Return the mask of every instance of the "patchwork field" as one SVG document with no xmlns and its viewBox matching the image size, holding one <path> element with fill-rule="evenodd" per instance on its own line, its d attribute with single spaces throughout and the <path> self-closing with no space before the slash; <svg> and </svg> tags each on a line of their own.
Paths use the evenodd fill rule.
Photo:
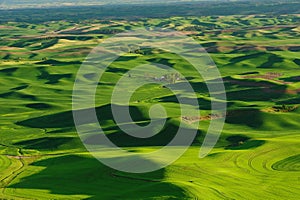
<svg viewBox="0 0 300 200">
<path fill-rule="evenodd" d="M 213 17 L 176 17 L 149 19 L 123 20 L 89 20 L 77 22 L 69 20 L 39 23 L 7 22 L 0 24 L 0 165 L 0 199 L 292 199 L 300 199 L 300 126 L 299 122 L 300 112 L 300 15 L 236 15 Z M 226 117 L 225 127 L 217 144 L 213 150 L 206 158 L 198 159 L 199 151 L 211 119 L 210 108 L 211 99 L 205 84 L 185 61 L 173 54 L 155 49 L 128 53 L 114 62 L 106 72 L 97 91 L 96 99 L 99 122 L 110 139 L 119 146 L 129 151 L 142 152 L 153 151 L 168 143 L 174 136 L 181 120 L 185 121 L 187 128 L 198 129 L 197 137 L 187 152 L 173 164 L 161 170 L 143 174 L 124 173 L 108 168 L 92 157 L 82 144 L 75 129 L 72 114 L 72 90 L 77 71 L 89 52 L 97 45 L 114 34 L 140 27 L 156 27 L 174 29 L 192 37 L 204 47 L 215 62 L 221 73 L 226 89 L 228 111 L 226 115 L 214 117 Z M 150 121 L 148 111 L 152 104 L 160 102 L 166 108 L 169 117 L 164 128 L 160 133 L 149 139 L 135 139 L 122 132 L 112 119 L 110 108 L 110 95 L 117 80 L 132 67 L 153 62 L 165 64 L 181 71 L 190 81 L 196 93 L 200 106 L 201 119 L 186 115 L 181 119 L 178 111 L 179 105 L 172 91 L 157 84 L 148 85 L 139 89 L 131 98 L 132 116 L 137 123 L 146 123 Z M 95 75 L 87 74 L 87 79 Z M 175 81 L 168 84 L 180 84 Z M 196 125 L 200 120 L 200 127 Z"/>
</svg>

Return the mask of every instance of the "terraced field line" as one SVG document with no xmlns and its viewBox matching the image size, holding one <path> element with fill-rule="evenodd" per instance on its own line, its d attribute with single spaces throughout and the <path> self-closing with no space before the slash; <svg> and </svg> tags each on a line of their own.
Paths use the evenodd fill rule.
<svg viewBox="0 0 300 200">
<path fill-rule="evenodd" d="M 215 188 L 205 185 L 203 185 L 199 183 L 195 182 L 194 184 L 201 188 L 209 189 L 215 193 L 218 194 L 219 197 L 226 200 L 233 200 L 233 198 L 227 197 L 224 193 L 220 191 Z"/>
<path fill-rule="evenodd" d="M 20 161 L 20 167 L 13 171 L 12 172 L 12 173 L 5 177 L 1 180 L 0 181 L 1 183 L 2 181 L 3 185 L 1 189 L 1 192 L 4 196 L 5 194 L 5 190 L 6 190 L 8 185 L 20 174 L 22 173 L 25 166 L 25 163 L 22 158 L 15 158 L 15 159 Z"/>
<path fill-rule="evenodd" d="M 135 180 L 147 182 L 164 182 L 161 180 L 149 179 L 139 178 L 131 177 L 123 175 L 119 175 L 112 173 L 109 174 L 113 177 L 123 178 L 133 180 Z"/>
</svg>

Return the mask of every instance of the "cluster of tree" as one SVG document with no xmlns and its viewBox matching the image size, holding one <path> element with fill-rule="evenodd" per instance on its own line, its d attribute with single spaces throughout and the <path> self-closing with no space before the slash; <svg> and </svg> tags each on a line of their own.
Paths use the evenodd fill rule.
<svg viewBox="0 0 300 200">
<path fill-rule="evenodd" d="M 278 106 L 274 106 L 273 108 L 275 112 L 291 112 L 297 109 L 299 107 L 295 106 L 291 105 L 291 106 L 283 104 L 284 105 Z"/>
</svg>

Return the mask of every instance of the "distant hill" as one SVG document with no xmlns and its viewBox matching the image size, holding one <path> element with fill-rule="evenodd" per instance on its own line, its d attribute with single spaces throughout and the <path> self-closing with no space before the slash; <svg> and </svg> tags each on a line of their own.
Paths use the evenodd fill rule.
<svg viewBox="0 0 300 200">
<path fill-rule="evenodd" d="M 87 1 L 79 0 L 51 0 L 43 0 L 39 1 L 35 0 L 21 1 L 13 0 L 11 1 L 2 1 L 0 8 L 0 23 L 5 22 L 20 22 L 39 23 L 49 21 L 69 20 L 76 21 L 94 19 L 129 19 L 152 18 L 162 18 L 176 16 L 215 16 L 238 15 L 255 15 L 259 14 L 270 15 L 295 14 L 300 14 L 300 0 L 245 0 L 216 0 L 210 1 L 188 0 L 183 1 L 169 0 L 165 1 L 155 0 L 150 1 L 148 0 L 100 0 Z M 72 5 L 67 3 L 72 1 Z"/>
<path fill-rule="evenodd" d="M 89 1 L 81 0 L 0 0 L 0 9 L 22 8 L 26 8 L 49 7 L 70 6 L 94 5 L 106 5 L 111 4 L 109 5 L 124 4 L 150 4 L 163 3 L 186 2 L 190 2 L 209 1 L 207 0 L 163 0 L 165 1 L 157 0 L 87 0 Z M 209 0 L 212 1 L 231 1 L 229 0 Z"/>
</svg>

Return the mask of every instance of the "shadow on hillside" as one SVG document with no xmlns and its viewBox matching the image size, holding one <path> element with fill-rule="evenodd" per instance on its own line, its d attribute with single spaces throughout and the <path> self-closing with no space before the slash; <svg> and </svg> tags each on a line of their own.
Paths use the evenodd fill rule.
<svg viewBox="0 0 300 200">
<path fill-rule="evenodd" d="M 212 101 L 202 98 L 197 98 L 198 105 L 200 110 L 211 110 L 211 105 Z M 167 96 L 155 99 L 158 100 L 160 102 L 170 102 L 179 103 L 179 101 L 176 96 L 177 95 L 169 95 L 171 96 Z M 193 98 L 183 97 L 180 96 L 180 100 L 186 104 L 187 105 L 194 105 L 194 100 Z M 231 102 L 227 102 L 227 107 L 229 107 L 233 105 L 235 103 Z M 213 101 L 213 103 L 216 103 L 217 107 L 216 105 L 215 109 L 218 109 L 218 101 Z M 223 107 L 223 104 L 220 104 L 221 108 Z"/>
<path fill-rule="evenodd" d="M 286 95 L 286 91 L 287 87 L 286 85 L 280 85 L 266 81 L 259 81 L 247 79 L 238 80 L 240 79 L 234 79 L 230 77 L 225 77 L 224 82 L 226 90 L 227 100 L 232 101 L 243 101 L 247 102 L 252 101 L 273 101 L 282 97 Z"/>
<path fill-rule="evenodd" d="M 18 125 L 34 128 L 60 128 L 73 127 L 75 126 L 73 118 L 73 114 L 72 111 L 67 111 L 65 112 L 57 113 L 49 115 L 33 118 L 29 119 L 19 122 L 15 123 Z M 111 105 L 109 104 L 107 105 L 101 106 L 96 108 L 95 111 L 96 109 L 97 116 L 100 123 L 104 121 L 113 119 L 113 116 L 111 110 Z M 134 121 L 146 121 L 150 119 L 146 118 L 139 109 L 139 108 L 132 106 L 129 107 L 129 108 L 131 116 Z M 93 121 L 90 113 L 95 109 L 92 108 L 90 109 L 86 109 L 75 111 L 79 114 L 85 115 L 79 123 L 80 124 L 84 124 L 89 123 Z M 117 110 L 118 106 L 115 105 Z M 119 106 L 122 107 L 124 106 Z"/>
<path fill-rule="evenodd" d="M 226 138 L 227 141 L 231 143 L 224 149 L 235 150 L 245 150 L 249 149 L 256 148 L 265 144 L 265 141 L 263 140 L 250 140 L 252 139 L 246 136 L 240 135 L 234 135 Z"/>
<path fill-rule="evenodd" d="M 281 78 L 279 79 L 282 80 L 286 82 L 299 82 L 300 80 L 300 76 L 291 76 L 293 77 Z"/>
<path fill-rule="evenodd" d="M 300 59 L 294 59 L 294 63 L 298 65 L 299 67 L 300 65 Z"/>
<path fill-rule="evenodd" d="M 246 125 L 253 128 L 257 128 L 261 127 L 263 123 L 263 119 L 261 115 L 261 111 L 257 109 L 249 108 L 248 109 L 244 109 L 229 111 L 227 112 L 227 116 L 225 122 L 231 124 L 235 124 Z"/>
<path fill-rule="evenodd" d="M 21 146 L 26 149 L 33 149 L 42 151 L 45 150 L 51 151 L 52 150 L 67 149 L 73 148 L 71 149 L 83 147 L 82 143 L 79 138 L 71 137 L 42 137 L 44 138 L 40 138 L 22 141 L 20 142 L 14 143 L 14 145 Z"/>
<path fill-rule="evenodd" d="M 296 98 L 291 98 L 283 100 L 276 102 L 276 105 L 291 104 L 299 104 L 300 102 L 300 97 L 294 97 Z"/>
<path fill-rule="evenodd" d="M 169 121 L 167 121 L 164 127 L 160 132 L 153 136 L 148 138 L 139 138 L 131 136 L 121 130 L 119 126 L 112 126 L 108 129 L 104 129 L 104 131 L 114 130 L 114 132 L 106 135 L 112 143 L 120 147 L 124 147 L 157 146 L 164 146 L 168 145 L 177 134 L 179 129 L 178 125 L 174 124 Z M 185 134 L 185 138 L 194 138 L 193 143 L 197 142 L 202 133 L 198 130 L 191 129 L 185 128 L 181 128 L 181 132 Z M 106 145 L 103 143 L 101 135 L 96 133 L 88 138 L 83 142 L 88 145 Z M 181 140 L 171 145 L 175 146 L 186 146 L 187 141 Z"/>
<path fill-rule="evenodd" d="M 236 63 L 251 59 L 254 59 L 261 56 L 266 55 L 266 52 L 257 52 L 259 53 L 255 53 L 241 56 L 235 57 L 231 59 L 230 60 L 231 64 L 236 64 Z M 234 51 L 231 53 L 235 53 Z"/>
<path fill-rule="evenodd" d="M 31 166 L 36 166 L 44 168 L 41 172 L 22 178 L 18 183 L 10 185 L 8 188 L 45 190 L 50 191 L 50 194 L 71 195 L 87 195 L 91 197 L 88 199 L 124 199 L 124 197 L 131 199 L 155 199 L 163 196 L 171 199 L 187 199 L 186 194 L 184 190 L 170 183 L 162 181 L 165 176 L 165 170 L 163 169 L 154 172 L 142 174 L 134 174 L 118 172 L 105 166 L 95 159 L 93 158 L 83 157 L 75 155 L 67 155 L 69 156 L 64 156 L 46 159 L 32 163 Z M 147 162 L 152 165 L 156 163 L 145 160 Z"/>
<path fill-rule="evenodd" d="M 259 66 L 258 68 L 271 68 L 273 67 L 275 63 L 279 63 L 284 61 L 285 60 L 281 57 L 277 55 L 273 54 L 269 56 L 267 61 Z"/>
<path fill-rule="evenodd" d="M 10 68 L 2 69 L 0 71 L 0 75 L 2 73 L 6 76 L 12 76 L 14 72 L 15 72 L 20 68 L 14 67 Z"/>
<path fill-rule="evenodd" d="M 44 83 L 47 84 L 55 84 L 59 83 L 59 81 L 63 78 L 71 78 L 72 76 L 72 74 L 51 74 L 44 68 L 39 68 L 40 74 L 40 75 L 36 77 L 39 79 L 47 80 L 48 81 Z"/>
<path fill-rule="evenodd" d="M 46 110 L 50 108 L 51 108 L 53 107 L 49 104 L 43 103 L 30 103 L 32 104 L 27 104 L 25 105 L 26 107 L 38 110 Z"/>
<path fill-rule="evenodd" d="M 19 99 L 26 100 L 37 101 L 37 97 L 33 95 L 28 94 L 24 94 L 20 92 L 19 92 L 11 91 L 13 92 L 9 92 L 0 94 L 0 98 L 6 98 Z"/>
<path fill-rule="evenodd" d="M 131 122 L 125 122 L 118 126 L 113 120 L 113 117 L 111 109 L 111 105 L 106 105 L 96 108 L 97 116 L 102 129 L 105 133 L 110 133 L 106 135 L 112 142 L 121 147 L 146 146 L 163 146 L 169 143 L 174 137 L 176 135 L 179 128 L 179 124 L 177 124 L 168 119 L 167 120 L 163 128 L 155 135 L 149 138 L 137 138 L 129 135 L 121 130 L 130 128 Z M 69 129 L 75 126 L 73 119 L 72 111 L 68 111 L 66 112 L 58 113 L 34 118 L 19 122 L 17 122 L 17 125 L 35 128 L 60 128 L 55 132 L 60 132 L 69 131 Z M 21 144 L 31 148 L 39 149 L 42 143 L 46 143 L 53 144 L 55 147 L 59 145 L 63 142 L 70 143 L 61 138 L 42 138 L 41 141 L 27 141 L 28 144 L 23 143 Z M 131 106 L 130 111 L 133 121 L 137 122 L 141 126 L 145 126 L 149 124 L 149 119 L 142 114 L 138 107 Z M 93 120 L 90 113 L 93 109 L 77 110 L 77 114 L 85 116 L 81 121 L 77 121 L 79 125 L 91 123 Z M 180 129 L 192 138 L 200 136 L 200 130 L 185 128 Z M 95 135 L 90 136 L 85 142 L 88 144 L 99 143 L 98 130 L 95 130 Z M 183 141 L 174 145 L 181 145 L 185 142 Z M 152 130 L 156 130 L 154 126 Z M 68 140 L 71 138 L 65 138 Z M 158 122 L 159 119 L 155 120 Z"/>
<path fill-rule="evenodd" d="M 13 88 L 12 88 L 9 90 L 17 91 L 25 89 L 29 87 L 29 85 L 27 84 Z"/>
<path fill-rule="evenodd" d="M 52 66 L 59 65 L 76 65 L 76 64 L 80 65 L 82 63 L 79 61 L 69 61 L 71 62 L 59 61 L 54 59 L 50 59 L 48 60 L 47 60 L 35 63 L 35 64 L 42 65 L 54 65 Z"/>
<path fill-rule="evenodd" d="M 267 61 L 263 63 L 256 67 L 259 68 L 270 68 L 274 67 L 274 64 L 277 63 L 283 62 L 284 60 L 283 58 L 275 54 L 266 52 L 257 52 L 259 53 L 255 53 L 241 56 L 230 59 L 230 65 L 234 65 L 240 62 L 241 62 L 253 59 L 263 60 L 267 60 Z M 234 52 L 236 51 L 232 51 L 232 53 L 236 53 Z M 237 53 L 239 51 L 237 50 L 236 50 Z"/>
</svg>

